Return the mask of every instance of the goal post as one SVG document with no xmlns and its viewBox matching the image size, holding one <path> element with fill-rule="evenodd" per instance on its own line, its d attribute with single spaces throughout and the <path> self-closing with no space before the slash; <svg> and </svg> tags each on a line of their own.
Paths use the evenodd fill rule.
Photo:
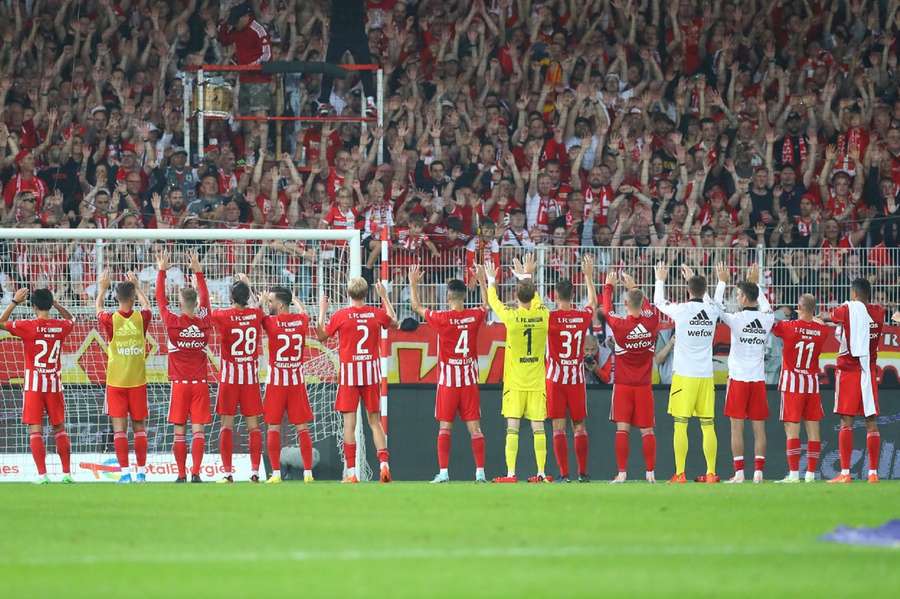
<svg viewBox="0 0 900 599">
<path fill-rule="evenodd" d="M 111 422 L 104 412 L 107 343 L 96 318 L 95 305 L 98 278 L 103 270 L 108 270 L 114 286 L 130 272 L 135 274 L 149 299 L 153 318 L 147 337 L 149 480 L 171 480 L 173 428 L 166 421 L 169 397 L 166 335 L 155 301 L 156 268 L 154 252 L 162 247 L 170 250 L 172 267 L 168 270 L 166 286 L 170 301 L 181 287 L 192 284 L 187 257 L 189 251 L 199 252 L 213 309 L 230 306 L 230 287 L 237 274 L 247 274 L 256 293 L 278 285 L 291 289 L 309 312 L 312 327 L 317 319 L 319 296 L 329 297 L 331 313 L 345 302 L 347 280 L 362 273 L 361 231 L 357 230 L 224 229 L 0 229 L 0 308 L 8 305 L 16 288 L 50 288 L 57 300 L 73 314 L 76 326 L 64 344 L 60 370 L 66 403 L 66 423 L 72 446 L 72 470 L 77 481 L 117 479 Z M 310 428 L 316 449 L 313 465 L 339 475 L 343 469 L 342 417 L 333 410 L 338 378 L 336 339 L 322 345 L 310 330 L 304 373 L 315 418 Z M 27 427 L 21 423 L 24 360 L 21 341 L 0 330 L 0 481 L 28 480 L 35 470 L 29 451 Z M 207 430 L 207 453 L 203 465 L 204 478 L 222 475 L 218 451 L 219 421 L 216 415 Z M 246 425 L 239 416 L 235 422 L 235 466 L 238 481 L 249 468 Z M 209 347 L 207 377 L 214 406 L 220 353 L 215 333 Z M 356 431 L 360 477 L 372 476 L 365 458 L 364 414 L 359 414 Z M 60 471 L 53 436 L 45 427 L 45 438 L 48 448 L 48 470 L 51 475 Z M 267 372 L 266 344 L 261 344 L 258 366 L 261 382 Z M 13 312 L 12 320 L 34 317 L 26 302 Z M 282 435 L 288 452 L 297 449 L 291 426 Z M 116 309 L 111 289 L 103 303 L 107 311 Z"/>
</svg>

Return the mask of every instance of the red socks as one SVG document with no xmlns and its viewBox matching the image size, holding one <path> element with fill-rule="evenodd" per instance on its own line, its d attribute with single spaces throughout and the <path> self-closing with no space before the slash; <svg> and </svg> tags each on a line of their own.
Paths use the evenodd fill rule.
<svg viewBox="0 0 900 599">
<path fill-rule="evenodd" d="M 302 430 L 298 431 L 298 443 L 303 463 L 304 470 L 312 472 L 313 460 L 312 442 L 310 434 L 306 428 Z"/>
<path fill-rule="evenodd" d="M 437 444 L 437 452 L 439 468 L 442 469 L 447 469 L 449 466 L 449 462 L 451 446 L 451 431 L 448 429 L 441 428 L 438 433 Z"/>
<path fill-rule="evenodd" d="M 344 444 L 344 453 L 346 465 L 348 469 L 356 467 L 356 450 L 357 448 L 356 443 L 349 443 L 345 441 Z"/>
<path fill-rule="evenodd" d="M 755 456 L 754 464 L 755 470 L 760 472 L 764 471 L 766 458 L 763 456 Z"/>
<path fill-rule="evenodd" d="M 866 443 L 868 452 L 869 470 L 877 472 L 879 462 L 880 450 L 880 433 L 877 431 L 867 433 Z"/>
<path fill-rule="evenodd" d="M 840 463 L 842 471 L 849 471 L 851 463 L 851 458 L 853 442 L 852 428 L 841 425 L 839 432 L 839 445 Z"/>
<path fill-rule="evenodd" d="M 178 478 L 186 478 L 186 461 L 187 451 L 185 435 L 176 433 L 174 437 L 173 452 L 176 462 L 178 470 Z"/>
<path fill-rule="evenodd" d="M 192 462 L 191 475 L 199 475 L 205 449 L 205 434 L 202 432 L 194 432 L 192 437 L 191 452 Z"/>
<path fill-rule="evenodd" d="M 59 455 L 61 463 L 62 471 L 65 475 L 70 473 L 70 461 L 71 447 L 69 437 L 65 431 L 59 431 L 55 436 L 57 454 Z"/>
<path fill-rule="evenodd" d="M 145 430 L 133 432 L 134 440 L 134 449 L 136 456 L 136 460 L 138 468 L 142 468 L 146 466 L 147 455 L 148 451 L 148 443 L 147 434 Z"/>
<path fill-rule="evenodd" d="M 476 468 L 484 468 L 485 460 L 485 440 L 482 433 L 474 433 L 471 438 L 471 445 Z"/>
<path fill-rule="evenodd" d="M 389 459 L 389 451 L 386 449 L 382 449 L 377 451 L 377 457 L 380 465 L 384 465 L 388 463 Z"/>
<path fill-rule="evenodd" d="M 642 449 L 645 462 L 646 471 L 651 472 L 655 471 L 656 440 L 654 432 L 649 432 L 649 433 L 642 435 Z"/>
<path fill-rule="evenodd" d="M 580 475 L 587 475 L 587 466 L 589 446 L 588 436 L 586 432 L 576 432 L 574 436 L 574 443 L 578 470 Z"/>
<path fill-rule="evenodd" d="M 617 430 L 615 436 L 615 450 L 617 467 L 619 472 L 627 472 L 627 465 L 629 449 L 629 432 L 624 430 Z"/>
<path fill-rule="evenodd" d="M 280 470 L 280 462 L 281 440 L 280 431 L 269 429 L 267 432 L 267 450 L 272 470 Z"/>
<path fill-rule="evenodd" d="M 114 432 L 114 448 L 121 471 L 127 471 L 129 467 L 129 451 L 127 433 L 124 431 Z"/>
<path fill-rule="evenodd" d="M 232 474 L 233 437 L 233 432 L 231 428 L 222 427 L 220 430 L 219 447 L 223 466 L 226 476 Z"/>
<path fill-rule="evenodd" d="M 565 430 L 557 430 L 553 432 L 553 447 L 555 458 L 559 468 L 560 477 L 568 477 L 569 473 L 568 452 L 567 438 L 566 435 Z"/>
<path fill-rule="evenodd" d="M 818 470 L 818 462 L 820 457 L 821 445 L 821 441 L 808 441 L 807 446 L 807 471 L 814 473 Z"/>
<path fill-rule="evenodd" d="M 46 451 L 42 433 L 38 432 L 32 432 L 29 438 L 31 452 L 39 475 L 42 476 L 46 475 Z"/>
<path fill-rule="evenodd" d="M 788 438 L 786 444 L 786 454 L 788 466 L 790 472 L 798 472 L 799 470 L 801 448 L 801 443 L 799 438 Z"/>
<path fill-rule="evenodd" d="M 261 459 L 262 449 L 262 435 L 260 429 L 254 429 L 249 431 L 249 447 L 251 463 L 251 469 L 253 473 L 258 472 Z"/>
<path fill-rule="evenodd" d="M 734 469 L 735 473 L 740 472 L 744 472 L 745 464 L 743 456 L 735 456 L 733 459 Z"/>
</svg>

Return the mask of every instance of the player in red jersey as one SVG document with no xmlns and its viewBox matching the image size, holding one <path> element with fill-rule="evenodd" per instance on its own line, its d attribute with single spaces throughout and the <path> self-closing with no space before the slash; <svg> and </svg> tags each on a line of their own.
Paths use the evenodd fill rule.
<svg viewBox="0 0 900 599">
<path fill-rule="evenodd" d="M 149 300 L 141 288 L 135 273 L 128 272 L 127 280 L 117 284 L 114 291 L 119 310 L 108 313 L 103 306 L 111 283 L 108 270 L 104 270 L 99 279 L 95 305 L 96 313 L 100 327 L 107 341 L 106 398 L 105 404 L 106 412 L 111 418 L 114 435 L 114 448 L 120 468 L 119 484 L 131 483 L 128 436 L 128 419 L 131 418 L 137 467 L 135 482 L 142 483 L 146 481 L 146 463 L 148 446 L 145 422 L 148 415 L 146 367 L 146 336 L 152 317 Z M 145 308 L 135 312 L 135 299 Z"/>
<path fill-rule="evenodd" d="M 317 333 L 318 339 L 323 342 L 335 334 L 339 334 L 339 356 L 340 374 L 335 409 L 343 414 L 343 433 L 345 460 L 347 470 L 344 482 L 357 483 L 355 431 L 359 401 L 363 400 L 380 464 L 380 478 L 383 483 L 391 481 L 385 435 L 380 418 L 380 387 L 381 377 L 379 344 L 381 328 L 386 327 L 398 327 L 396 315 L 383 285 L 376 283 L 375 288 L 384 305 L 384 309 L 367 305 L 368 284 L 362 277 L 355 277 L 348 282 L 350 305 L 335 312 L 326 324 L 328 297 L 321 296 Z"/>
<path fill-rule="evenodd" d="M 196 288 L 183 287 L 179 293 L 181 315 L 176 315 L 169 310 L 166 292 L 166 272 L 170 266 L 168 250 L 157 252 L 158 274 L 156 284 L 156 299 L 168 337 L 168 374 L 171 386 L 171 399 L 168 419 L 174 426 L 175 438 L 173 452 L 178 468 L 177 484 L 186 482 L 186 464 L 187 450 L 185 436 L 187 419 L 191 420 L 192 432 L 191 454 L 192 458 L 191 483 L 202 482 L 199 474 L 205 448 L 205 425 L 211 422 L 211 416 L 206 353 L 212 329 L 211 311 L 208 291 L 197 252 L 190 252 L 190 267 L 194 274 Z"/>
<path fill-rule="evenodd" d="M 50 482 L 46 469 L 46 450 L 43 438 L 43 418 L 45 411 L 54 434 L 63 474 L 61 483 L 73 483 L 70 468 L 71 443 L 64 426 L 65 410 L 62 384 L 60 378 L 60 358 L 62 351 L 62 343 L 75 326 L 72 315 L 54 299 L 52 292 L 47 289 L 37 289 L 31 295 L 31 302 L 36 318 L 9 322 L 10 317 L 15 308 L 28 298 L 28 289 L 19 289 L 14 295 L 13 299 L 0 316 L 0 328 L 23 340 L 25 357 L 23 423 L 29 426 L 30 449 L 38 472 L 37 484 L 46 484 Z M 62 318 L 51 318 L 50 311 L 54 306 Z"/>
<path fill-rule="evenodd" d="M 258 473 L 262 449 L 262 439 L 258 418 L 262 411 L 262 403 L 258 375 L 258 359 L 263 311 L 258 307 L 250 307 L 251 288 L 245 275 L 238 275 L 239 280 L 232 284 L 230 291 L 232 304 L 230 308 L 211 311 L 211 320 L 219 336 L 221 364 L 216 409 L 221 418 L 219 445 L 225 475 L 218 483 L 233 483 L 233 431 L 234 419 L 239 407 L 248 430 L 251 465 L 251 482 L 259 482 Z"/>
<path fill-rule="evenodd" d="M 432 482 L 437 483 L 449 482 L 449 465 L 452 425 L 457 413 L 469 430 L 473 455 L 476 467 L 475 482 L 487 483 L 484 470 L 485 442 L 480 425 L 480 406 L 477 343 L 478 333 L 488 314 L 486 288 L 482 286 L 482 307 L 465 309 L 467 290 L 465 283 L 457 278 L 447 281 L 447 299 L 450 310 L 442 311 L 427 310 L 419 303 L 418 284 L 423 276 L 418 264 L 409 268 L 410 296 L 410 305 L 438 335 L 438 367 L 439 375 L 435 406 L 435 417 L 439 423 L 437 446 L 439 472 Z"/>
<path fill-rule="evenodd" d="M 808 439 L 806 482 L 814 482 L 821 450 L 820 425 L 823 413 L 819 388 L 819 358 L 825 342 L 831 333 L 831 328 L 816 319 L 816 300 L 811 294 L 802 294 L 798 301 L 798 320 L 776 322 L 772 330 L 773 334 L 783 340 L 782 366 L 779 387 L 781 394 L 781 419 L 784 423 L 786 435 L 786 451 L 789 473 L 785 479 L 776 482 L 793 483 L 800 482 L 800 422 L 805 421 Z"/>
<path fill-rule="evenodd" d="M 304 483 L 312 482 L 312 443 L 308 424 L 314 420 L 302 371 L 304 347 L 309 327 L 309 318 L 300 302 L 288 288 L 274 287 L 262 303 L 269 313 L 262 321 L 268 338 L 269 365 L 265 388 L 264 417 L 267 427 L 267 446 L 270 463 L 273 471 L 266 484 L 280 484 L 281 423 L 286 413 L 289 422 L 295 426 L 304 469 Z M 292 304 L 298 309 L 298 313 L 291 313 Z"/>
<path fill-rule="evenodd" d="M 626 316 L 622 317 L 613 314 L 612 298 L 617 279 L 616 274 L 611 270 L 607 275 L 603 293 L 602 306 L 615 341 L 616 369 L 610 414 L 610 420 L 616 422 L 616 438 L 615 445 L 618 473 L 612 483 L 625 483 L 629 448 L 629 433 L 632 426 L 639 428 L 642 436 L 642 448 L 645 461 L 647 482 L 655 484 L 655 465 L 656 443 L 654 431 L 654 400 L 652 392 L 652 367 L 660 316 L 657 308 L 650 303 L 628 274 L 623 273 L 622 277 L 627 293 L 625 302 Z"/>
<path fill-rule="evenodd" d="M 880 435 L 877 424 L 877 417 L 879 412 L 876 367 L 878 348 L 886 313 L 882 306 L 870 304 L 871 286 L 866 278 L 857 278 L 851 282 L 850 301 L 832 310 L 828 318 L 838 326 L 836 335 L 840 342 L 837 366 L 834 413 L 841 415 L 841 427 L 839 433 L 839 447 L 841 474 L 828 482 L 837 483 L 848 483 L 852 481 L 850 470 L 853 440 L 852 428 L 855 416 L 864 416 L 867 432 L 866 442 L 869 462 L 868 477 L 869 483 L 877 483 L 879 479 L 877 471 L 880 451 Z"/>
<path fill-rule="evenodd" d="M 554 455 L 560 470 L 558 482 L 569 482 L 568 447 L 566 432 L 566 420 L 567 412 L 572 421 L 579 482 L 589 482 L 587 463 L 589 444 L 584 421 L 586 417 L 586 392 L 583 366 L 585 339 L 590 333 L 594 311 L 597 307 L 597 297 L 593 280 L 594 264 L 590 255 L 585 255 L 582 261 L 582 270 L 587 293 L 587 306 L 581 309 L 574 308 L 572 301 L 574 287 L 569 279 L 560 279 L 555 285 L 557 309 L 550 312 L 546 355 L 547 381 L 546 385 L 548 417 L 552 418 Z"/>
</svg>

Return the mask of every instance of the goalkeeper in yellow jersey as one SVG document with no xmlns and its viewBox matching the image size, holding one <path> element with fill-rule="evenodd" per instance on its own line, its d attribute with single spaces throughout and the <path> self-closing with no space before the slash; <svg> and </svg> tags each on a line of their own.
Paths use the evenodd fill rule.
<svg viewBox="0 0 900 599">
<path fill-rule="evenodd" d="M 533 276 L 535 269 L 534 255 L 527 254 L 523 264 L 516 258 L 513 273 L 518 281 L 516 287 L 517 308 L 509 308 L 499 300 L 496 284 L 497 268 L 490 262 L 478 268 L 478 276 L 487 281 L 489 305 L 506 327 L 506 342 L 504 359 L 502 413 L 507 420 L 507 429 L 505 451 L 508 475 L 493 479 L 498 483 L 517 483 L 516 466 L 520 421 L 523 417 L 531 421 L 537 470 L 537 474 L 527 480 L 534 483 L 549 482 L 550 478 L 545 475 L 547 448 L 544 422 L 547 416 L 546 397 L 545 353 L 549 321 L 549 312 L 537 294 Z"/>
</svg>

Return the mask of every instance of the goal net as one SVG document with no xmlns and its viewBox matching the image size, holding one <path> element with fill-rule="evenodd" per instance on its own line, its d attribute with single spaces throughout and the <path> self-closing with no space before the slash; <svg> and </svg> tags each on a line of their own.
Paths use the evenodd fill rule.
<svg viewBox="0 0 900 599">
<path fill-rule="evenodd" d="M 104 410 L 107 342 L 99 328 L 94 307 L 99 273 L 108 269 L 114 286 L 130 272 L 134 272 L 152 304 L 153 320 L 147 336 L 148 360 L 148 480 L 174 479 L 175 465 L 171 452 L 174 431 L 167 421 L 170 387 L 167 376 L 166 334 L 154 299 L 156 276 L 155 251 L 164 247 L 172 253 L 172 264 L 166 281 L 169 298 L 192 280 L 187 255 L 191 250 L 200 253 L 213 309 L 230 306 L 229 290 L 236 274 L 247 274 L 256 292 L 278 285 L 290 288 L 305 306 L 314 326 L 320 293 L 329 296 L 332 311 L 342 306 L 348 277 L 360 274 L 359 231 L 301 230 L 154 230 L 132 229 L 108 230 L 3 230 L 0 243 L 0 306 L 8 306 L 17 288 L 50 288 L 59 302 L 71 311 L 77 324 L 63 346 L 61 365 L 66 405 L 66 424 L 72 444 L 72 470 L 77 481 L 118 479 L 111 422 Z M 315 419 L 311 426 L 317 475 L 322 478 L 338 478 L 343 472 L 342 418 L 333 408 L 337 385 L 336 339 L 322 345 L 311 330 L 306 341 L 305 379 Z M 24 362 L 22 342 L 0 330 L 0 480 L 28 480 L 36 472 L 29 451 L 27 427 L 21 423 Z M 203 464 L 204 479 L 224 475 L 218 451 L 219 423 L 216 415 L 207 430 L 207 452 Z M 250 470 L 245 422 L 239 417 L 235 420 L 235 479 L 246 480 Z M 211 401 L 215 403 L 220 350 L 215 333 L 208 352 L 208 377 Z M 52 434 L 45 428 L 49 474 L 61 472 Z M 360 424 L 356 432 L 361 477 L 371 477 L 367 463 Z M 296 452 L 296 439 L 288 426 L 283 437 L 287 464 Z M 265 380 L 268 361 L 266 344 L 262 343 L 258 364 L 261 381 Z M 11 319 L 33 318 L 33 312 L 27 302 L 15 310 Z M 103 303 L 108 311 L 116 309 L 112 288 Z"/>
</svg>

